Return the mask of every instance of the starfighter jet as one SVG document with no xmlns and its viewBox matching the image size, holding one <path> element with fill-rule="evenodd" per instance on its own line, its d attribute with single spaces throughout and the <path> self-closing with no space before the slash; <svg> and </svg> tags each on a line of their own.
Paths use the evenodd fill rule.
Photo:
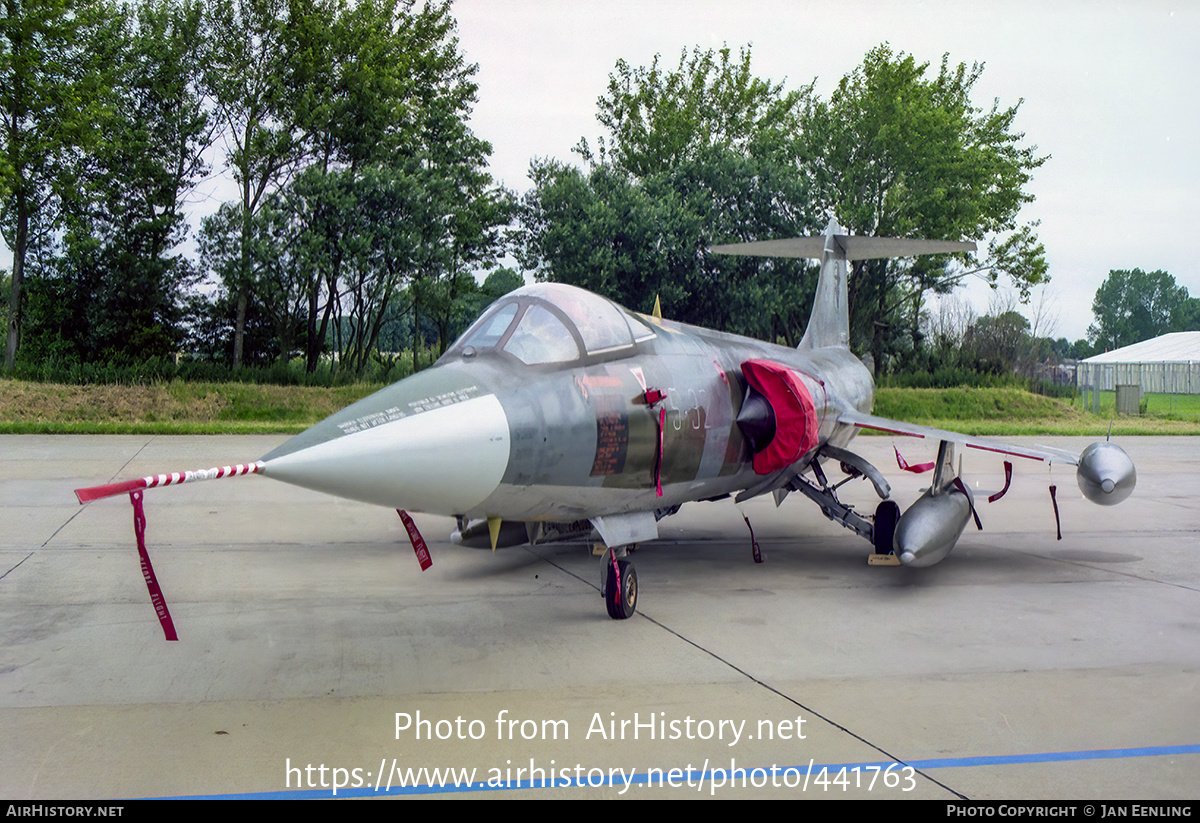
<svg viewBox="0 0 1200 823">
<path fill-rule="evenodd" d="M 452 542 L 498 547 L 597 535 L 604 548 L 603 590 L 609 616 L 628 619 L 637 607 L 637 576 L 625 549 L 658 537 L 658 522 L 687 503 L 733 497 L 739 502 L 770 492 L 777 504 L 794 491 L 812 500 L 824 514 L 872 543 L 874 556 L 914 568 L 932 565 L 947 557 L 975 512 L 973 496 L 954 468 L 955 447 L 1077 467 L 1078 486 L 1090 501 L 1109 506 L 1128 498 L 1136 482 L 1135 466 L 1123 450 L 1108 441 L 1095 443 L 1078 455 L 1053 448 L 1009 444 L 872 416 L 874 385 L 870 370 L 848 349 L 847 264 L 865 259 L 974 251 L 974 243 L 849 236 L 832 219 L 823 236 L 710 247 L 713 253 L 818 259 L 821 271 L 806 333 L 796 349 L 635 313 L 591 292 L 548 281 L 523 287 L 494 302 L 436 364 L 346 408 L 250 464 L 137 479 L 76 491 L 81 502 L 152 486 L 252 473 L 338 496 L 400 510 L 418 548 L 407 510 L 457 517 Z M 852 439 L 864 428 L 939 442 L 930 485 L 902 514 L 881 471 L 851 450 Z M 869 480 L 881 500 L 873 514 L 860 513 L 840 501 L 826 466 Z"/>
</svg>

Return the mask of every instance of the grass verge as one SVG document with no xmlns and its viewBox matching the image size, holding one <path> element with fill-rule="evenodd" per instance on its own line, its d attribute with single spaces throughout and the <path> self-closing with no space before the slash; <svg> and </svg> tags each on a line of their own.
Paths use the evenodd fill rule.
<svg viewBox="0 0 1200 823">
<path fill-rule="evenodd" d="M 0 378 L 0 433 L 83 434 L 188 434 L 295 433 L 305 429 L 338 410 L 382 387 L 376 383 L 330 388 L 229 383 L 186 383 L 179 380 L 142 386 L 46 384 Z M 879 388 L 874 413 L 883 417 L 983 436 L 1058 435 L 1104 436 L 1108 431 L 1112 408 L 1098 416 L 1068 403 L 1013 388 L 906 389 Z M 1197 401 L 1158 399 L 1151 394 L 1147 416 L 1116 418 L 1113 422 L 1113 435 L 1200 435 L 1200 415 L 1181 415 L 1179 411 Z"/>
<path fill-rule="evenodd" d="M 225 383 L 188 383 L 177 381 L 147 385 L 69 385 L 28 382 L 0 379 L 0 433 L 101 433 L 182 434 L 295 433 L 305 429 L 338 410 L 382 387 L 368 384 L 329 388 Z"/>
<path fill-rule="evenodd" d="M 1105 436 L 1111 423 L 1113 435 L 1200 435 L 1200 416 L 1185 416 L 1178 414 L 1178 405 L 1165 401 L 1151 401 L 1148 414 L 1136 417 L 1114 416 L 1112 401 L 1097 416 L 1069 402 L 1034 394 L 1017 388 L 885 389 L 877 390 L 874 413 L 878 416 L 981 436 L 1061 435 L 1066 436 Z"/>
</svg>

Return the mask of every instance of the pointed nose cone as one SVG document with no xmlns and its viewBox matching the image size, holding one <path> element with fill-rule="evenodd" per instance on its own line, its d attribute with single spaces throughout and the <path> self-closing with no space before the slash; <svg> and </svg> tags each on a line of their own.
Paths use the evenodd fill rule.
<svg viewBox="0 0 1200 823">
<path fill-rule="evenodd" d="M 262 473 L 275 479 L 333 495 L 394 508 L 441 514 L 464 514 L 479 505 L 497 488 L 507 467 L 510 450 L 509 423 L 501 405 L 493 393 L 401 416 L 399 405 L 367 399 L 288 442 L 264 457 Z"/>
<path fill-rule="evenodd" d="M 1120 447 L 1110 442 L 1102 441 L 1089 445 L 1080 456 L 1077 471 L 1077 481 L 1082 493 L 1091 501 L 1103 505 L 1114 505 L 1128 498 L 1136 486 L 1136 472 L 1132 461 Z"/>
</svg>

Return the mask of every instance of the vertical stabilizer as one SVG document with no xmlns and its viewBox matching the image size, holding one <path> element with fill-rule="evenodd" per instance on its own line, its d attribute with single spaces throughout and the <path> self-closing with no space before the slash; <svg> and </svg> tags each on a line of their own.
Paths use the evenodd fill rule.
<svg viewBox="0 0 1200 823">
<path fill-rule="evenodd" d="M 821 267 L 813 307 L 805 334 L 798 348 L 812 349 L 836 346 L 849 348 L 848 278 L 848 263 L 855 260 L 881 258 L 907 257 L 931 254 L 959 253 L 976 250 L 975 242 L 935 241 L 918 239 L 847 236 L 832 217 L 824 234 L 818 237 L 805 237 L 712 246 L 709 250 L 715 253 L 765 257 L 820 259 Z"/>
<path fill-rule="evenodd" d="M 831 219 L 824 233 L 820 272 L 813 305 L 805 333 L 799 345 L 801 349 L 834 346 L 849 348 L 848 277 L 847 254 L 841 239 L 845 237 L 835 219 Z"/>
</svg>

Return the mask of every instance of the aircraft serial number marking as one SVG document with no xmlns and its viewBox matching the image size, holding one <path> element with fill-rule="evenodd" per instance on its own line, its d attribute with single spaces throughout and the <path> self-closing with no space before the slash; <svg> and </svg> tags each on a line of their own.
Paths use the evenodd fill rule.
<svg viewBox="0 0 1200 823">
<path fill-rule="evenodd" d="M 369 414 L 338 424 L 339 429 L 346 435 L 351 434 L 402 419 L 409 415 L 459 403 L 478 395 L 479 391 L 477 386 L 473 385 L 465 388 L 438 394 L 407 403 L 410 410 L 406 411 L 397 406 L 392 406 L 382 411 Z"/>
</svg>

